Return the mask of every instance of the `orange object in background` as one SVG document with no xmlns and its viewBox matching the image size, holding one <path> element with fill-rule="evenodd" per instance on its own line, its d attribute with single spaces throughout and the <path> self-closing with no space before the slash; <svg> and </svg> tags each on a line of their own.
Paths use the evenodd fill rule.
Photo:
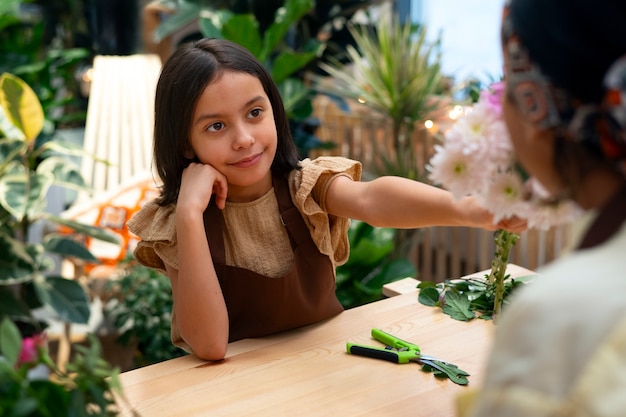
<svg viewBox="0 0 626 417">
<path fill-rule="evenodd" d="M 119 237 L 119 245 L 87 237 L 85 241 L 86 246 L 103 265 L 114 266 L 133 252 L 139 238 L 127 229 L 126 223 L 145 203 L 158 196 L 158 189 L 152 177 L 148 175 L 139 178 L 135 178 L 117 189 L 81 203 L 71 208 L 63 214 L 63 217 L 86 224 L 103 228 Z M 61 233 L 73 233 L 72 229 L 66 228 Z M 96 265 L 86 265 L 87 272 Z"/>
</svg>

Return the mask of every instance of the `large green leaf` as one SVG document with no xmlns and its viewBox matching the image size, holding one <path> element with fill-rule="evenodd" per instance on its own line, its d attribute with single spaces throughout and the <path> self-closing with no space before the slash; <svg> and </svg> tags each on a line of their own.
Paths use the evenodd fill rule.
<svg viewBox="0 0 626 417">
<path fill-rule="evenodd" d="M 278 85 L 278 86 L 284 105 L 285 111 L 291 116 L 301 102 L 311 96 L 312 90 L 306 87 L 301 80 L 294 78 L 288 78 Z"/>
<path fill-rule="evenodd" d="M 43 303 L 51 308 L 59 315 L 62 320 L 73 323 L 86 324 L 89 319 L 90 313 L 88 297 L 82 286 L 75 281 L 61 277 L 48 277 L 44 279 L 39 279 L 34 282 L 36 291 L 40 299 Z"/>
<path fill-rule="evenodd" d="M 283 51 L 277 56 L 272 65 L 271 76 L 276 83 L 280 83 L 293 73 L 301 69 L 318 56 L 317 52 L 299 53 L 288 51 Z"/>
<path fill-rule="evenodd" d="M 68 227 L 74 230 L 78 233 L 100 240 L 111 243 L 120 244 L 119 238 L 105 229 L 81 223 L 68 219 L 49 214 L 44 217 L 48 220 L 60 225 Z"/>
<path fill-rule="evenodd" d="M 234 14 L 228 10 L 223 10 L 204 10 L 199 17 L 198 23 L 202 34 L 207 38 L 223 38 L 222 29 L 226 21 L 228 21 Z"/>
<path fill-rule="evenodd" d="M 24 321 L 29 321 L 33 319 L 30 308 L 22 301 L 16 298 L 12 291 L 5 285 L 0 285 L 0 317 L 8 317 L 20 319 Z"/>
<path fill-rule="evenodd" d="M 360 281 L 356 281 L 355 284 L 360 290 L 367 294 L 379 296 L 382 295 L 382 287 L 386 284 L 407 277 L 414 277 L 416 274 L 416 270 L 412 263 L 405 259 L 400 259 L 381 263 L 368 274 Z"/>
<path fill-rule="evenodd" d="M 22 342 L 17 326 L 12 321 L 5 317 L 0 324 L 0 352 L 9 363 L 13 365 L 17 363 L 20 354 Z"/>
<path fill-rule="evenodd" d="M 373 265 L 378 263 L 392 251 L 394 246 L 393 239 L 395 234 L 395 230 L 387 228 L 375 228 L 368 225 L 365 229 L 369 233 L 358 234 L 359 238 L 351 242 L 351 250 L 349 262 L 364 265 Z"/>
<path fill-rule="evenodd" d="M 262 43 L 262 39 L 259 30 L 258 22 L 253 14 L 238 14 L 233 16 L 225 22 L 222 28 L 222 33 L 223 37 L 237 43 L 246 48 L 255 56 L 260 58 Z"/>
<path fill-rule="evenodd" d="M 99 263 L 99 260 L 81 243 L 73 239 L 58 235 L 50 234 L 45 237 L 43 241 L 43 246 L 47 252 L 59 254 L 65 257 L 70 257 L 84 260 L 90 262 Z"/>
<path fill-rule="evenodd" d="M 170 15 L 164 22 L 159 25 L 154 34 L 153 42 L 158 43 L 171 34 L 180 29 L 189 23 L 195 21 L 203 8 L 198 4 L 193 4 L 189 2 L 180 2 L 175 13 Z"/>
<path fill-rule="evenodd" d="M 3 0 L 0 4 L 0 29 L 19 22 L 20 10 L 20 6 L 23 0 Z"/>
<path fill-rule="evenodd" d="M 38 136 L 42 129 L 44 124 L 44 113 L 40 102 L 35 92 L 21 78 L 9 73 L 3 73 L 0 77 L 0 105 L 13 124 L 22 131 L 28 141 L 32 141 Z"/>
<path fill-rule="evenodd" d="M 87 191 L 91 189 L 86 183 L 80 172 L 79 167 L 62 157 L 47 157 L 37 168 L 37 173 L 45 175 L 51 175 L 53 178 L 53 184 L 78 191 Z"/>
<path fill-rule="evenodd" d="M 287 0 L 284 5 L 276 11 L 274 21 L 269 27 L 265 33 L 262 50 L 258 56 L 262 62 L 266 62 L 270 55 L 284 39 L 290 28 L 315 6 L 314 0 Z"/>
<path fill-rule="evenodd" d="M 0 282 L 3 284 L 16 284 L 32 280 L 35 272 L 37 269 L 37 264 L 30 252 L 26 250 L 26 245 L 22 242 L 14 238 L 3 233 L 0 233 Z"/>
<path fill-rule="evenodd" d="M 49 173 L 44 173 L 30 172 L 27 174 L 13 174 L 0 177 L 0 205 L 10 213 L 20 222 L 25 218 L 32 220 L 36 220 L 44 214 L 47 206 L 46 196 L 49 188 L 53 182 L 53 176 Z"/>
<path fill-rule="evenodd" d="M 17 127 L 16 127 L 7 114 L 2 106 L 0 106 L 0 138 L 4 137 L 5 138 L 17 140 L 21 142 L 25 142 L 26 138 L 23 132 Z"/>
<path fill-rule="evenodd" d="M 3 175 L 8 168 L 9 164 L 14 163 L 15 158 L 25 152 L 27 144 L 23 141 L 19 140 L 11 140 L 3 138 L 0 138 L 0 175 Z"/>
<path fill-rule="evenodd" d="M 64 155 L 68 156 L 72 156 L 89 157 L 99 162 L 107 163 L 109 166 L 111 163 L 105 160 L 96 158 L 96 155 L 85 151 L 84 147 L 81 145 L 57 139 L 56 135 L 54 140 L 50 140 L 48 141 L 40 147 L 40 151 L 52 151 Z"/>
</svg>

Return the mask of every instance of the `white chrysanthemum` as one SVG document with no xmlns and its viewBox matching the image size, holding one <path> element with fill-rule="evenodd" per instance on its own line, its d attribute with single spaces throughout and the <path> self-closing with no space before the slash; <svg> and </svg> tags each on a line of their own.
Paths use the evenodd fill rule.
<svg viewBox="0 0 626 417">
<path fill-rule="evenodd" d="M 556 225 L 571 222 L 582 214 L 582 210 L 578 205 L 571 201 L 562 201 L 557 203 L 545 204 L 536 203 L 528 205 L 528 209 L 526 217 L 528 220 L 528 227 L 543 230 L 547 230 Z"/>
<path fill-rule="evenodd" d="M 511 168 L 514 160 L 514 150 L 511 143 L 506 126 L 501 120 L 495 120 L 485 132 L 486 148 L 486 153 L 485 158 L 487 158 L 493 163 L 502 168 Z"/>
<path fill-rule="evenodd" d="M 527 219 L 530 228 L 534 227 L 544 229 L 554 225 L 572 220 L 581 211 L 571 203 L 545 205 L 551 196 L 535 181 L 524 181 L 515 168 L 515 154 L 506 125 L 501 116 L 500 99 L 491 92 L 482 94 L 479 100 L 465 116 L 455 122 L 452 127 L 445 132 L 443 146 L 435 146 L 435 156 L 430 161 L 430 179 L 452 192 L 457 198 L 467 195 L 475 195 L 484 207 L 492 212 L 496 222 L 508 217 L 516 216 Z M 497 89 L 496 93 L 501 94 L 502 89 Z"/>
<path fill-rule="evenodd" d="M 582 213 L 582 209 L 572 201 L 567 201 L 551 202 L 552 197 L 539 181 L 531 177 L 527 182 L 526 186 L 530 194 L 529 198 L 530 202 L 527 207 L 527 211 L 524 216 L 528 219 L 528 227 L 546 230 L 555 225 L 569 222 L 573 220 Z"/>
<path fill-rule="evenodd" d="M 494 224 L 503 219 L 511 217 L 518 214 L 523 210 L 524 203 L 523 199 L 524 195 L 524 185 L 522 179 L 513 171 L 495 173 L 490 183 L 478 197 L 482 197 L 483 205 L 489 209 L 494 215 Z"/>
<path fill-rule="evenodd" d="M 430 172 L 429 176 L 431 180 L 449 190 L 457 198 L 476 193 L 483 187 L 483 182 L 485 178 L 482 174 L 478 161 L 470 155 L 467 155 L 463 150 L 456 147 L 445 147 L 437 145 L 435 148 L 435 154 L 430 161 Z"/>
<path fill-rule="evenodd" d="M 451 146 L 462 147 L 466 152 L 471 153 L 488 148 L 488 143 L 486 143 L 486 132 L 490 129 L 490 124 L 494 121 L 492 116 L 482 107 L 476 106 L 473 110 L 464 117 L 458 120 L 446 134 L 445 141 L 447 146 Z"/>
</svg>

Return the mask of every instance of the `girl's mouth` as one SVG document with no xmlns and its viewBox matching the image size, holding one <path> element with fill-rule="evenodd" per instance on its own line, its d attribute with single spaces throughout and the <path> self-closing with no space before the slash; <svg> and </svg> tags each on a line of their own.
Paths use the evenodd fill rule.
<svg viewBox="0 0 626 417">
<path fill-rule="evenodd" d="M 257 154 L 256 154 L 249 157 L 243 158 L 236 162 L 232 164 L 230 165 L 232 165 L 239 168 L 247 168 L 256 165 L 261 158 L 262 154 L 262 152 Z"/>
</svg>

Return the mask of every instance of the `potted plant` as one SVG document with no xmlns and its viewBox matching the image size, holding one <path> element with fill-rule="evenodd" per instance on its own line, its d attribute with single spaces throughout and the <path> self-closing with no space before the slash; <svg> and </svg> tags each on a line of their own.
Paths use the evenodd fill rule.
<svg viewBox="0 0 626 417">
<path fill-rule="evenodd" d="M 378 300 L 383 298 L 382 289 L 383 285 L 407 277 L 414 277 L 418 274 L 412 263 L 405 259 L 393 259 L 391 256 L 394 244 L 395 229 L 374 227 L 362 221 L 353 220 L 350 225 L 348 236 L 351 249 L 351 253 L 347 262 L 337 268 L 336 275 L 337 287 L 336 291 L 338 299 L 345 308 L 355 307 Z"/>
<path fill-rule="evenodd" d="M 108 282 L 105 288 L 106 292 L 111 295 L 103 309 L 105 317 L 111 324 L 117 336 L 115 342 L 125 347 L 133 347 L 133 366 L 140 367 L 185 355 L 184 351 L 172 344 L 170 334 L 173 303 L 170 280 L 167 276 L 151 268 L 143 266 L 131 257 L 120 264 L 121 276 Z"/>
<path fill-rule="evenodd" d="M 117 416 L 119 411 L 115 398 L 123 399 L 121 386 L 117 378 L 118 370 L 113 368 L 101 358 L 100 345 L 94 336 L 90 334 L 90 346 L 76 346 L 77 354 L 66 366 L 66 370 L 61 370 L 52 360 L 48 354 L 44 336 L 22 337 L 18 329 L 10 319 L 6 318 L 0 322 L 0 414 L 4 416 L 21 416 L 25 417 L 50 416 Z M 50 373 L 50 377 L 38 377 L 29 372 L 37 366 L 42 366 Z"/>
<path fill-rule="evenodd" d="M 114 243 L 116 239 L 104 230 L 62 218 L 46 211 L 46 196 L 52 185 L 80 190 L 88 190 L 77 168 L 66 156 L 81 154 L 82 150 L 76 146 L 54 141 L 37 140 L 44 124 L 44 113 L 40 102 L 33 90 L 21 79 L 10 73 L 2 73 L 0 77 L 0 318 L 9 316 L 14 322 L 23 324 L 32 332 L 41 331 L 42 323 L 34 318 L 33 310 L 43 306 L 50 308 L 63 321 L 77 323 L 87 323 L 89 316 L 89 306 L 87 294 L 78 282 L 50 272 L 57 266 L 51 255 L 74 258 L 97 263 L 98 261 L 81 242 L 62 234 L 51 232 L 41 239 L 29 237 L 32 225 L 37 222 L 68 227 L 80 234 Z"/>
<path fill-rule="evenodd" d="M 341 109 L 348 109 L 346 99 L 370 109 L 390 124 L 391 146 L 380 149 L 380 144 L 374 139 L 370 145 L 376 157 L 375 163 L 368 168 L 369 175 L 393 175 L 418 180 L 425 180 L 425 170 L 416 154 L 416 148 L 424 135 L 416 135 L 416 128 L 431 116 L 441 105 L 443 87 L 438 39 L 431 43 L 427 39 L 426 27 L 408 22 L 400 22 L 397 16 L 388 11 L 375 19 L 370 16 L 369 22 L 349 25 L 349 29 L 355 41 L 355 46 L 347 45 L 347 63 L 331 57 L 325 62 L 320 63 L 320 67 L 331 77 L 314 77 L 316 90 L 337 101 Z M 401 258 L 406 256 L 410 249 L 418 229 L 397 230 L 393 257 Z"/>
</svg>

